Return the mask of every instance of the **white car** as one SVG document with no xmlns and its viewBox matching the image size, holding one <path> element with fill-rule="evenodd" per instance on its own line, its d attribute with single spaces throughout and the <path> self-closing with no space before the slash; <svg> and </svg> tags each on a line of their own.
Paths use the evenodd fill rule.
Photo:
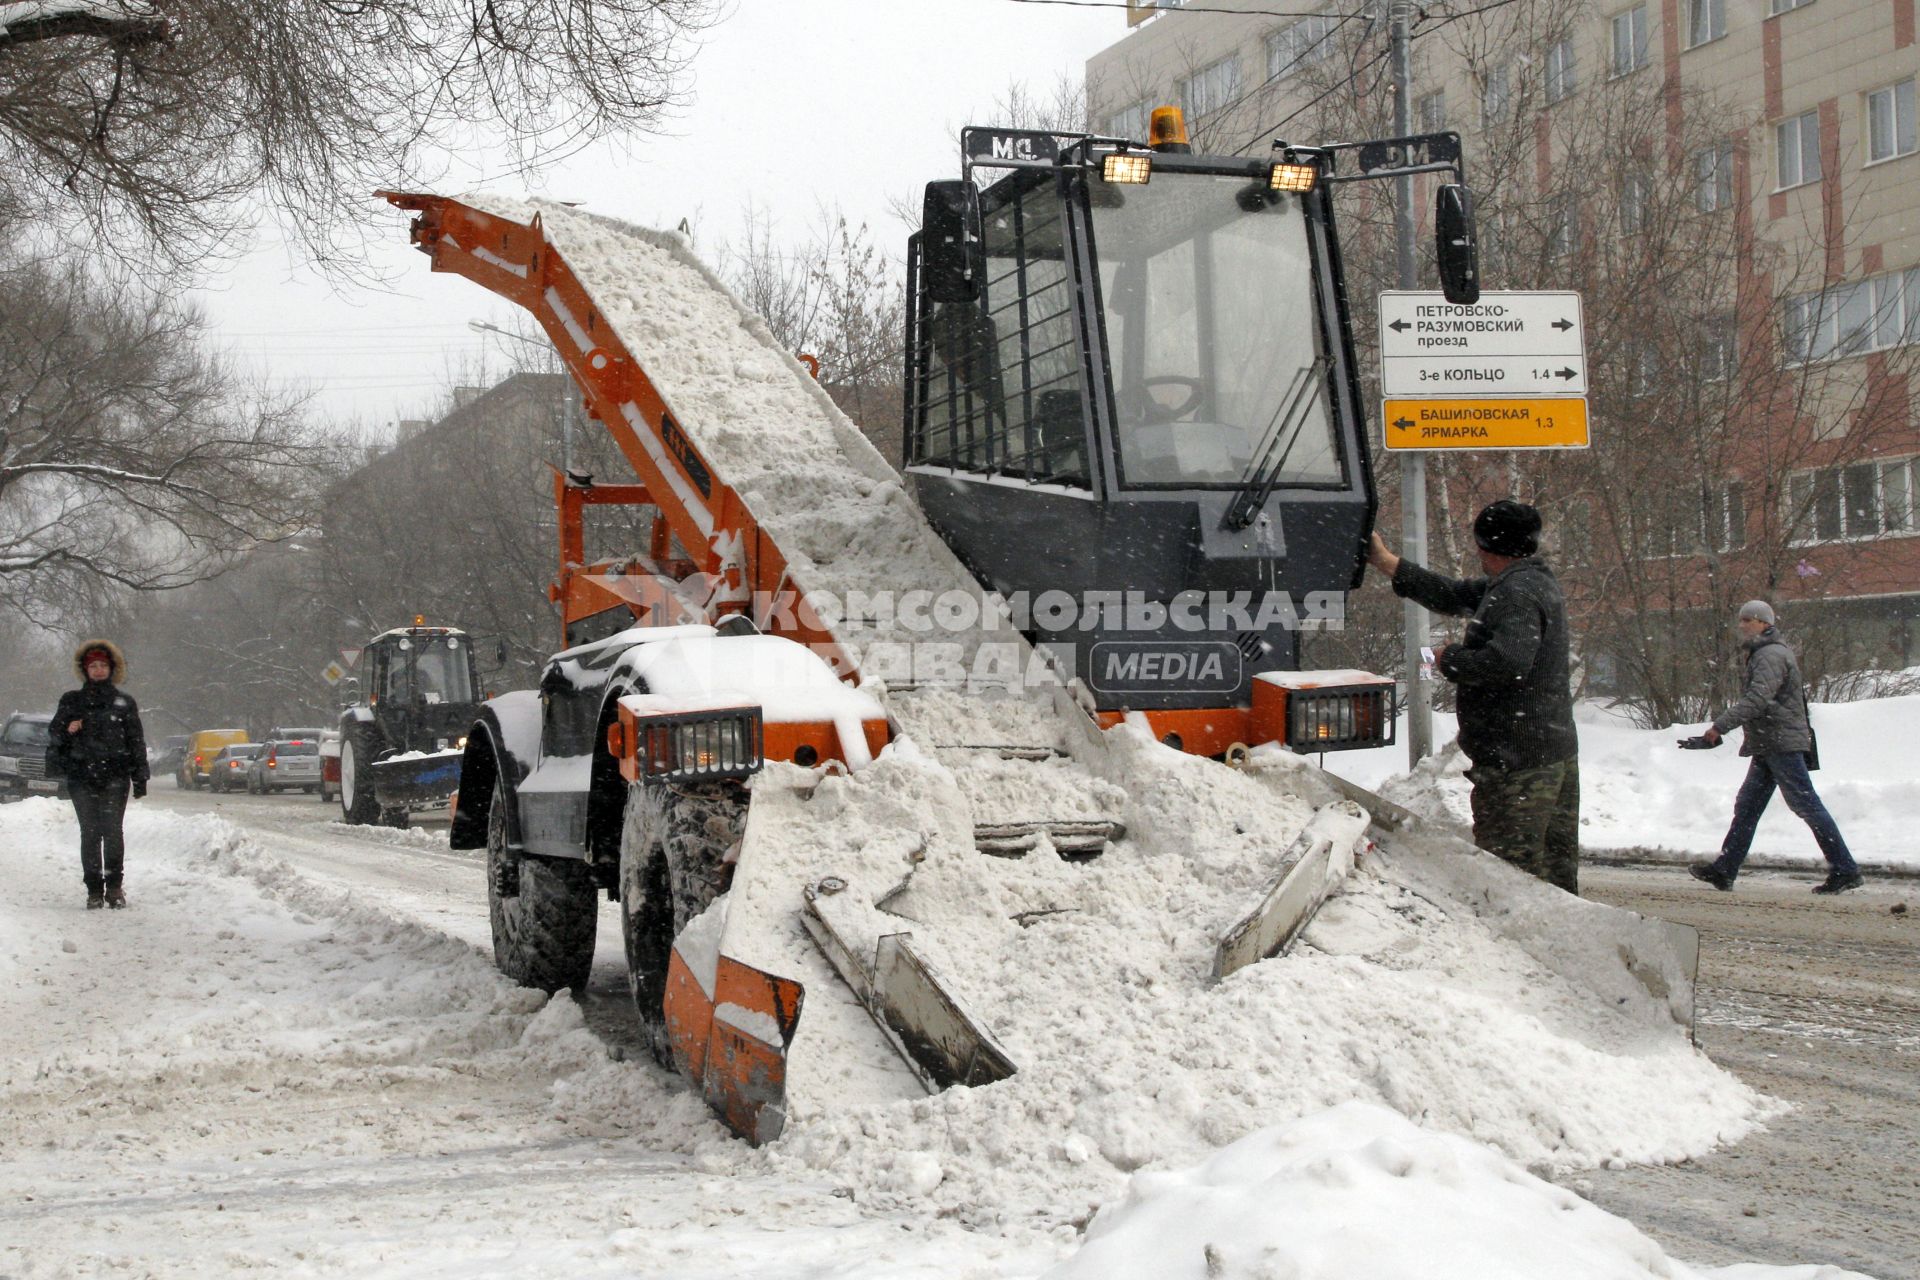
<svg viewBox="0 0 1920 1280">
<path fill-rule="evenodd" d="M 317 740 L 310 738 L 271 740 L 250 762 L 247 774 L 247 789 L 251 794 L 264 794 L 298 787 L 312 794 L 320 785 L 320 760 Z"/>
</svg>

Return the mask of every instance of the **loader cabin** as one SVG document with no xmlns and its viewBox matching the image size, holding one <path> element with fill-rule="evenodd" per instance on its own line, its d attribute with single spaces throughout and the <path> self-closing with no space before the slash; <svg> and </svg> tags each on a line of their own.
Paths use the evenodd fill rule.
<svg viewBox="0 0 1920 1280">
<path fill-rule="evenodd" d="M 1213 710 L 1251 707 L 1266 675 L 1297 672 L 1299 621 L 1336 610 L 1360 580 L 1376 504 L 1330 196 L 1334 151 L 1278 145 L 1270 157 L 1193 155 L 1177 108 L 1156 110 L 1149 141 L 971 127 L 962 132 L 962 179 L 928 184 L 921 231 L 909 240 L 905 468 L 925 513 L 982 582 L 1010 598 L 1065 591 L 1078 605 L 1070 612 L 1034 610 L 1029 634 L 1070 662 L 1107 723 L 1142 710 L 1166 740 L 1214 755 L 1254 730 Z M 1336 715 L 1315 730 L 1316 749 L 1371 746 L 1391 739 L 1390 685 L 1369 676 L 1362 714 Z M 989 185 L 974 181 L 978 171 L 1005 171 Z"/>
</svg>

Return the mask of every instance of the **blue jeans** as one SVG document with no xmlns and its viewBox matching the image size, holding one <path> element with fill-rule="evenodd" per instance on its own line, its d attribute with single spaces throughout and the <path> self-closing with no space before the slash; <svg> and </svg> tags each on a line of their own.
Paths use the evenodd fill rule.
<svg viewBox="0 0 1920 1280">
<path fill-rule="evenodd" d="M 1815 791 L 1802 752 L 1787 752 L 1752 757 L 1749 771 L 1736 798 L 1732 822 L 1715 865 L 1729 877 L 1735 876 L 1748 854 L 1757 825 L 1777 787 L 1791 811 L 1808 825 L 1833 875 L 1852 875 L 1858 869 L 1834 820 Z"/>
</svg>

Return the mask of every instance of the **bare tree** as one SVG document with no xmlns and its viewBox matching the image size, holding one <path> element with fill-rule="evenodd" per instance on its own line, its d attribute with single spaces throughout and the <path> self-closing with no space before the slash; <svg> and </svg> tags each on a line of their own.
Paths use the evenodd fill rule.
<svg viewBox="0 0 1920 1280">
<path fill-rule="evenodd" d="M 293 402 L 249 394 L 221 362 L 202 350 L 202 318 L 121 278 L 30 259 L 0 260 L 0 584 L 5 605 L 40 623 L 55 624 L 70 607 L 116 589 L 153 590 L 179 587 L 218 572 L 242 548 L 299 531 L 307 517 L 311 473 L 330 453 L 305 424 Z"/>
<path fill-rule="evenodd" d="M 901 258 L 880 248 L 866 224 L 851 226 L 842 212 L 824 210 L 809 237 L 786 248 L 777 243 L 765 211 L 749 206 L 742 242 L 722 249 L 720 273 L 750 307 L 767 322 L 777 341 L 788 350 L 817 357 L 822 385 L 895 467 L 900 464 L 901 387 L 903 374 L 904 298 Z"/>
<path fill-rule="evenodd" d="M 351 271 L 337 253 L 339 232 L 368 216 L 373 188 L 404 183 L 441 164 L 444 151 L 484 139 L 508 145 L 523 165 L 537 164 L 613 133 L 651 128 L 680 95 L 693 35 L 714 16 L 710 0 L 135 0 L 51 1 L 25 8 L 0 29 L 0 214 L 62 226 L 79 218 L 124 253 L 140 246 L 119 235 L 130 225 L 172 262 L 190 264 L 225 242 L 246 216 L 245 196 L 271 203 L 319 262 Z"/>
</svg>

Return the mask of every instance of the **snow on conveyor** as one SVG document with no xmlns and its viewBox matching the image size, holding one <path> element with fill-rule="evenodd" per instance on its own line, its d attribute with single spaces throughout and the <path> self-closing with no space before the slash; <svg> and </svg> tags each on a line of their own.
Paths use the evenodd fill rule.
<svg viewBox="0 0 1920 1280">
<path fill-rule="evenodd" d="M 1288 960 L 1252 965 L 1215 986 L 1208 977 L 1217 938 L 1252 906 L 1325 792 L 1315 768 L 1283 752 L 1264 752 L 1243 772 L 1165 749 L 1131 726 L 1089 740 L 1040 698 L 992 702 L 946 690 L 888 699 L 909 734 L 867 771 L 823 780 L 777 765 L 760 778 L 726 924 L 726 947 L 741 960 L 803 979 L 810 1004 L 789 1059 L 790 1125 L 766 1160 L 831 1175 L 867 1204 L 912 1206 L 984 1225 L 1053 1229 L 1078 1219 L 1145 1163 L 1195 1160 L 1253 1130 L 1353 1099 L 1383 1104 L 1425 1125 L 1473 1137 L 1537 1167 L 1681 1158 L 1738 1138 L 1753 1125 L 1763 1101 L 1694 1050 L 1659 1002 L 1625 972 L 1616 940 L 1635 918 L 1557 893 L 1455 843 L 1402 836 L 1371 854 Z M 981 590 L 931 530 L 898 479 L 768 332 L 693 257 L 684 240 L 565 208 L 480 198 L 476 206 L 525 222 L 539 212 L 548 234 L 660 390 L 688 435 L 779 541 L 802 588 L 847 592 Z M 1019 1072 L 997 1085 L 908 1100 L 848 1067 L 859 1021 L 797 923 L 802 885 L 828 873 L 850 881 L 876 929 L 905 930 L 1011 1053 Z M 1046 847 L 1011 861 L 978 855 L 971 834 L 983 808 L 1071 804 L 1124 821 L 1128 834 L 1093 865 L 1066 864 Z M 1061 746 L 1074 756 L 1035 764 L 955 747 L 983 743 Z M 858 654 L 875 637 L 842 625 L 840 640 Z M 884 918 L 870 907 L 898 889 Z"/>
</svg>

